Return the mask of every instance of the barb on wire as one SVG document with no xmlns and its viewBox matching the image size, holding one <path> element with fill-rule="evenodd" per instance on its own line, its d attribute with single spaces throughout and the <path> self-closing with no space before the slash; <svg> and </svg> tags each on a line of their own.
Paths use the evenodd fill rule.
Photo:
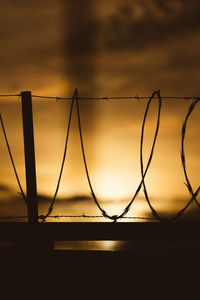
<svg viewBox="0 0 200 300">
<path fill-rule="evenodd" d="M 6 132 L 3 121 L 1 114 L 0 115 L 0 121 L 3 132 L 3 133 L 7 147 L 9 154 L 12 165 L 14 170 L 15 176 L 17 180 L 18 185 L 20 190 L 20 196 L 21 194 L 23 198 L 26 204 L 27 204 L 27 200 L 21 184 L 20 181 L 15 165 L 12 153 L 11 152 L 10 145 L 9 147 L 8 139 L 6 133 Z"/>
<path fill-rule="evenodd" d="M 93 188 L 92 185 L 89 173 L 86 159 L 85 150 L 83 140 L 82 130 L 80 114 L 79 104 L 78 100 L 80 99 L 78 97 L 76 98 L 77 110 L 78 122 L 79 130 L 81 145 L 83 159 L 87 178 L 90 189 L 90 191 L 94 201 L 104 217 L 112 220 L 115 222 L 119 219 L 123 218 L 128 212 L 135 199 L 139 192 L 142 186 L 143 181 L 146 175 L 150 165 L 153 155 L 153 153 L 157 136 L 158 132 L 160 116 L 160 108 L 159 109 L 158 115 L 157 128 L 155 133 L 154 142 L 151 151 L 143 177 L 133 197 L 129 203 L 125 208 L 123 212 L 119 215 L 114 215 L 112 216 L 108 214 L 107 213 L 101 206 L 96 196 Z M 147 107 L 144 118 L 145 120 L 147 114 L 150 103 L 155 96 L 159 92 L 154 92 L 150 98 Z M 159 107 L 161 107 L 161 100 L 159 97 L 160 101 L 160 105 Z"/>
<path fill-rule="evenodd" d="M 65 145 L 64 151 L 63 158 L 62 162 L 59 176 L 57 184 L 55 193 L 49 208 L 47 213 L 44 215 L 39 216 L 39 220 L 40 219 L 44 222 L 46 219 L 51 213 L 53 209 L 53 208 L 56 198 L 59 188 L 62 175 L 64 165 L 66 157 L 68 142 L 69 135 L 71 122 L 72 113 L 73 109 L 74 99 L 76 99 L 77 95 L 77 88 L 74 92 L 73 97 L 71 103 L 69 115 L 67 130 Z"/>
</svg>

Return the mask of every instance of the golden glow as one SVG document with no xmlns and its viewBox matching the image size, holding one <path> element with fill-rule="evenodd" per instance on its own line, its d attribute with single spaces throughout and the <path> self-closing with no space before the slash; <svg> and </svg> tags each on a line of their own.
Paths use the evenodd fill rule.
<svg viewBox="0 0 200 300">
<path fill-rule="evenodd" d="M 117 122 L 121 110 L 118 103 L 111 118 L 111 110 L 108 102 L 104 109 L 110 111 L 103 118 L 99 116 L 102 125 L 92 134 L 85 130 L 84 134 L 86 146 L 86 153 L 92 184 L 96 195 L 102 207 L 111 215 L 120 214 L 132 198 L 141 180 L 139 160 L 139 150 L 140 122 L 132 120 L 128 122 L 126 117 L 129 113 L 121 115 L 121 128 Z M 158 211 L 169 211 L 173 213 L 182 208 L 189 196 L 184 184 L 184 177 L 180 157 L 180 133 L 182 123 L 186 110 L 179 111 L 179 118 L 172 117 L 163 107 L 163 115 L 157 144 L 152 162 L 146 177 L 146 186 L 153 205 Z M 68 110 L 68 104 L 54 102 L 49 105 L 41 102 L 34 104 L 34 116 L 37 171 L 38 193 L 52 198 L 56 189 L 62 158 L 66 132 L 66 118 Z M 90 191 L 85 173 L 77 127 L 76 117 L 74 113 L 66 161 L 60 186 L 58 198 L 67 198 L 75 196 L 90 196 Z M 19 117 L 16 119 L 15 134 L 13 134 L 13 124 L 11 120 L 12 112 L 3 108 L 1 114 L 7 118 L 6 126 L 8 135 L 10 141 L 22 184 L 25 190 L 25 179 L 23 151 L 23 143 L 21 121 Z M 197 112 L 196 111 L 190 125 L 186 141 L 187 163 L 192 183 L 197 187 L 199 167 L 198 155 L 191 155 L 198 151 L 198 142 L 194 137 L 199 134 L 194 125 L 198 122 Z M 56 213 L 76 214 L 84 213 L 100 215 L 100 211 L 96 207 L 93 200 L 85 203 L 81 202 L 76 204 L 72 202 L 67 206 L 60 201 Z M 6 184 L 18 191 L 16 180 L 11 166 L 5 144 L 1 145 L 1 177 Z M 144 216 L 150 212 L 141 190 L 129 214 L 136 216 Z M 152 126 L 150 118 L 145 138 L 145 146 L 148 150 L 144 152 L 144 162 L 148 161 L 149 149 L 152 142 L 152 131 L 156 125 Z M 1 197 L 7 198 L 5 192 L 1 192 Z M 18 195 L 13 191 L 12 196 Z M 48 90 L 43 93 L 49 94 Z M 137 109 L 141 108 L 138 103 Z M 84 123 L 87 118 L 83 117 Z M 118 124 L 117 129 L 114 124 Z M 21 107 L 17 106 L 19 111 Z M 47 203 L 44 209 L 48 207 Z"/>
<path fill-rule="evenodd" d="M 96 177 L 96 182 L 98 194 L 102 197 L 107 200 L 113 199 L 117 199 L 118 200 L 122 198 L 127 196 L 125 184 L 128 181 L 123 182 L 123 179 L 120 173 L 118 174 L 115 173 L 110 170 L 110 172 L 109 173 L 102 170 Z"/>
<path fill-rule="evenodd" d="M 114 6 L 110 1 L 98 1 L 95 5 L 98 23 L 102 27 L 94 34 L 97 44 L 92 51 L 90 72 L 86 72 L 79 66 L 71 66 L 78 74 L 69 75 L 66 61 L 75 61 L 81 53 L 71 55 L 67 50 L 66 43 L 70 26 L 67 27 L 66 9 L 59 2 L 49 6 L 48 10 L 38 9 L 31 11 L 37 18 L 26 19 L 27 14 L 21 16 L 20 23 L 15 12 L 19 7 L 13 2 L 10 17 L 1 19 L 5 26 L 1 51 L 2 62 L 1 71 L 1 94 L 14 93 L 29 90 L 36 95 L 59 96 L 71 96 L 76 85 L 76 80 L 81 77 L 86 81 L 88 96 L 150 96 L 155 89 L 161 89 L 161 96 L 171 95 L 186 96 L 199 95 L 199 32 L 194 30 L 193 26 L 187 28 L 186 34 L 181 28 L 170 31 L 173 26 L 165 26 L 168 14 L 162 12 L 153 1 L 124 1 L 125 6 L 129 7 L 129 18 L 123 11 L 122 0 L 117 0 Z M 139 159 L 140 136 L 146 101 L 98 101 L 91 110 L 85 111 L 84 102 L 81 103 L 83 130 L 87 158 L 92 184 L 97 197 L 110 214 L 120 213 L 133 196 L 141 179 Z M 152 162 L 145 180 L 150 197 L 156 208 L 173 212 L 182 207 L 189 195 L 184 184 L 185 180 L 180 158 L 181 140 L 181 129 L 190 101 L 179 102 L 173 99 L 163 101 L 159 134 Z M 37 99 L 33 102 L 38 193 L 52 198 L 55 192 L 62 160 L 66 131 L 67 118 L 69 110 L 69 102 Z M 77 117 L 74 112 L 70 133 L 67 156 L 59 191 L 58 198 L 67 199 L 74 196 L 91 196 L 84 168 L 77 125 Z M 0 110 L 2 114 L 11 148 L 22 185 L 25 191 L 24 152 L 20 100 L 16 98 L 0 98 Z M 199 170 L 200 166 L 199 155 L 199 113 L 200 105 L 198 105 L 189 124 L 186 140 L 187 164 L 190 178 L 195 190 L 199 184 Z M 3 201 L 9 197 L 17 197 L 18 188 L 0 127 L 0 196 Z M 144 161 L 147 162 L 155 128 L 155 118 L 157 111 L 157 101 L 151 107 L 145 132 Z M 73 203 L 62 207 L 59 201 L 59 212 L 100 214 L 93 201 Z M 149 210 L 141 190 L 129 214 L 144 215 Z M 168 20 L 178 26 L 178 20 L 184 21 L 181 7 L 187 6 L 176 3 L 171 8 L 172 18 Z M 149 25 L 147 15 L 156 22 L 152 25 L 164 29 L 163 33 L 158 30 L 157 36 Z M 15 23 L 17 27 L 14 34 L 5 29 L 12 28 Z M 89 82 L 94 80 L 97 88 L 92 90 Z M 136 32 L 137 41 L 132 40 L 133 28 Z M 195 19 L 197 14 L 191 14 L 190 19 Z M 24 31 L 27 21 L 29 22 L 28 30 Z M 17 45 L 16 51 L 13 51 L 13 45 Z M 91 73 L 93 78 L 86 78 Z M 163 19 L 164 23 L 156 24 Z M 7 186 L 11 188 L 8 193 Z M 66 21 L 62 24 L 61 19 Z"/>
</svg>

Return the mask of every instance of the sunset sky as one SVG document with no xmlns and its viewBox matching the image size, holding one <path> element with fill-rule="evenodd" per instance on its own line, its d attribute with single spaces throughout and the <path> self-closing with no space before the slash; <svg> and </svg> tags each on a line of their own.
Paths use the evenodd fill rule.
<svg viewBox="0 0 200 300">
<path fill-rule="evenodd" d="M 200 96 L 200 58 L 199 54 L 200 40 L 200 5 L 198 0 L 114 0 L 69 0 L 65 1 L 51 0 L 8 0 L 1 3 L 0 18 L 0 35 L 1 39 L 0 58 L 0 94 L 18 94 L 22 91 L 30 90 L 33 95 L 39 95 L 71 97 L 76 87 L 80 97 L 128 96 L 150 96 L 156 90 L 160 89 L 161 96 Z M 83 101 L 80 104 L 83 134 L 88 165 L 94 189 L 102 205 L 111 215 L 121 213 L 134 194 L 141 179 L 139 159 L 139 145 L 143 118 L 147 100 L 103 100 Z M 192 100 L 163 100 L 160 128 L 154 156 L 145 181 L 152 203 L 159 212 L 172 215 L 184 206 L 190 198 L 188 190 L 184 184 L 185 180 L 180 157 L 182 124 Z M 43 213 L 47 210 L 55 190 L 63 155 L 70 102 L 33 98 L 37 180 L 38 192 L 42 197 L 39 210 Z M 75 106 L 74 108 L 66 162 L 54 214 L 101 214 L 91 199 L 82 157 Z M 21 106 L 19 97 L 0 97 L 0 109 L 15 162 L 22 184 L 25 190 L 25 179 Z M 0 215 L 22 215 L 26 212 L 24 203 L 17 193 L 19 190 L 9 158 L 1 128 L 0 130 Z M 194 190 L 199 186 L 199 175 L 200 165 L 199 154 L 200 148 L 199 135 L 200 127 L 199 118 L 200 104 L 195 109 L 188 122 L 185 144 L 187 170 Z M 144 146 L 145 162 L 147 161 L 156 125 L 158 102 L 154 100 L 149 112 L 145 134 Z M 151 216 L 150 212 L 141 190 L 128 215 L 133 216 Z"/>
</svg>

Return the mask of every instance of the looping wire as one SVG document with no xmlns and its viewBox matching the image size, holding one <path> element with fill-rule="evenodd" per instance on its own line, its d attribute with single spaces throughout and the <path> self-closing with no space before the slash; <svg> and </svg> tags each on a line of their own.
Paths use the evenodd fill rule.
<svg viewBox="0 0 200 300">
<path fill-rule="evenodd" d="M 65 145 L 64 151 L 63 158 L 62 162 L 59 176 L 56 188 L 55 193 L 50 205 L 47 214 L 41 217 L 40 215 L 40 219 L 42 219 L 42 222 L 45 222 L 47 217 L 50 215 L 53 209 L 54 204 L 56 199 L 59 188 L 62 175 L 63 170 L 66 157 L 68 142 L 69 134 L 70 130 L 71 120 L 73 108 L 74 100 L 78 95 L 77 89 L 75 89 L 71 103 L 69 116 L 67 130 Z"/>
<path fill-rule="evenodd" d="M 149 106 L 153 98 L 157 95 L 159 99 L 159 108 L 157 125 L 153 143 L 151 151 L 147 165 L 144 173 L 143 174 L 142 179 L 133 197 L 124 210 L 120 215 L 115 215 L 113 216 L 108 214 L 101 206 L 95 194 L 91 181 L 88 169 L 85 152 L 85 147 L 84 147 L 82 130 L 79 105 L 78 97 L 76 98 L 77 110 L 78 120 L 79 132 L 81 144 L 82 153 L 85 169 L 88 182 L 90 188 L 90 192 L 92 196 L 94 201 L 100 210 L 102 214 L 104 217 L 114 221 L 115 223 L 119 219 L 123 218 L 128 212 L 136 197 L 141 189 L 143 182 L 149 168 L 153 155 L 154 148 L 158 133 L 160 116 L 161 102 L 160 91 L 155 91 L 149 99 L 147 105 L 146 111 L 145 112 L 142 131 L 141 137 L 141 141 L 143 141 L 142 138 L 143 140 L 144 127 L 146 118 L 149 108 Z M 157 216 L 156 212 L 154 212 L 154 216 L 158 217 Z"/>
<path fill-rule="evenodd" d="M 186 181 L 186 183 L 185 184 L 188 189 L 189 192 L 198 207 L 200 208 L 200 205 L 196 198 L 197 197 L 193 195 L 195 194 L 194 192 L 191 184 L 189 179 L 186 167 L 185 149 L 184 145 L 185 141 L 185 136 L 187 127 L 187 123 L 189 119 L 197 104 L 199 103 L 200 99 L 200 98 L 195 98 L 194 96 L 194 100 L 190 106 L 189 105 L 188 111 L 182 126 L 181 147 L 181 159 L 184 173 Z"/>
<path fill-rule="evenodd" d="M 150 97 L 140 97 L 136 95 L 135 97 L 110 97 L 106 96 L 102 98 L 86 98 L 89 99 L 101 99 L 105 100 L 112 99 L 122 99 L 133 98 L 138 100 L 143 99 L 148 99 L 142 125 L 142 128 L 140 142 L 140 166 L 142 179 L 137 188 L 133 197 L 124 209 L 122 213 L 118 215 L 109 215 L 101 206 L 95 194 L 91 181 L 87 164 L 83 139 L 79 104 L 79 100 L 83 100 L 85 98 L 78 98 L 78 91 L 76 88 L 72 98 L 53 97 L 41 96 L 34 96 L 32 97 L 43 98 L 56 99 L 56 101 L 64 99 L 71 99 L 71 103 L 68 122 L 66 138 L 62 163 L 55 192 L 47 213 L 44 215 L 37 216 L 41 222 L 45 222 L 47 218 L 51 217 L 55 218 L 64 217 L 74 217 L 76 216 L 50 216 L 52 212 L 59 188 L 63 170 L 66 157 L 72 114 L 74 101 L 76 101 L 78 124 L 82 153 L 86 174 L 90 189 L 90 193 L 94 201 L 101 212 L 101 216 L 95 216 L 98 217 L 102 217 L 107 218 L 115 222 L 120 219 L 127 218 L 139 218 L 143 219 L 143 217 L 126 217 L 126 215 L 129 211 L 135 199 L 143 186 L 144 196 L 151 210 L 153 217 L 152 219 L 163 222 L 170 222 L 179 219 L 194 200 L 199 209 L 200 205 L 197 198 L 200 192 L 200 185 L 195 192 L 194 192 L 187 173 L 185 153 L 184 145 L 187 126 L 188 121 L 197 104 L 200 100 L 200 97 L 161 97 L 160 90 L 154 91 Z M 181 151 L 180 156 L 186 181 L 185 184 L 191 196 L 190 199 L 183 209 L 182 209 L 171 218 L 164 218 L 160 216 L 152 205 L 148 194 L 145 182 L 145 178 L 150 166 L 154 154 L 154 150 L 159 131 L 161 111 L 162 102 L 162 98 L 186 99 L 185 100 L 193 99 L 193 101 L 189 107 L 182 126 L 181 135 Z M 153 141 L 147 164 L 144 170 L 143 162 L 143 152 L 144 134 L 147 116 L 148 114 L 150 105 L 153 99 L 158 99 L 158 106 L 157 123 Z M 20 191 L 19 193 L 23 198 L 27 205 L 27 200 L 21 184 L 18 175 L 8 141 L 3 121 L 1 114 L 0 115 L 0 122 L 13 168 L 18 184 Z M 14 95 L 0 95 L 1 97 L 16 96 L 20 97 L 19 93 Z M 88 216 L 83 213 L 82 215 L 77 217 L 96 217 L 94 216 Z"/>
<path fill-rule="evenodd" d="M 190 194 L 191 194 L 191 197 L 187 204 L 178 212 L 173 216 L 169 218 L 162 218 L 156 211 L 153 207 L 150 202 L 143 175 L 143 155 L 142 151 L 143 141 L 141 143 L 140 153 L 141 155 L 140 160 L 142 179 L 143 177 L 143 185 L 145 198 L 147 202 L 148 203 L 153 215 L 160 221 L 163 222 L 168 222 L 176 220 L 180 218 L 193 201 L 197 204 L 198 208 L 200 208 L 200 204 L 198 202 L 196 198 L 198 195 L 200 191 L 200 185 L 195 192 L 194 192 L 190 183 L 189 178 L 187 174 L 186 165 L 185 154 L 184 147 L 185 135 L 187 126 L 187 122 L 196 105 L 200 100 L 200 98 L 195 98 L 194 96 L 194 100 L 188 109 L 188 112 L 183 123 L 181 132 L 182 136 L 181 147 L 181 159 L 185 177 L 186 181 L 185 185 L 188 189 Z"/>
<path fill-rule="evenodd" d="M 12 153 L 10 147 L 7 136 L 6 131 L 4 125 L 4 123 L 0 112 L 0 121 L 3 132 L 4 137 L 7 147 L 7 148 L 9 155 L 13 168 L 15 175 L 20 191 L 19 193 L 23 198 L 26 204 L 27 204 L 27 199 L 24 192 L 18 175 L 14 161 Z"/>
</svg>

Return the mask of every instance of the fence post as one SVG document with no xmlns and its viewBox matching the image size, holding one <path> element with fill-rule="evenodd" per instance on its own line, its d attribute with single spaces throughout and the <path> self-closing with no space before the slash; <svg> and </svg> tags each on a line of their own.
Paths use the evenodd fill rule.
<svg viewBox="0 0 200 300">
<path fill-rule="evenodd" d="M 35 160 L 34 139 L 33 126 L 32 103 L 31 91 L 25 91 L 21 92 L 22 110 L 23 127 L 24 141 L 25 162 L 26 176 L 26 187 L 27 195 L 28 217 L 28 223 L 38 223 L 38 211 L 37 194 L 36 173 Z"/>
</svg>

